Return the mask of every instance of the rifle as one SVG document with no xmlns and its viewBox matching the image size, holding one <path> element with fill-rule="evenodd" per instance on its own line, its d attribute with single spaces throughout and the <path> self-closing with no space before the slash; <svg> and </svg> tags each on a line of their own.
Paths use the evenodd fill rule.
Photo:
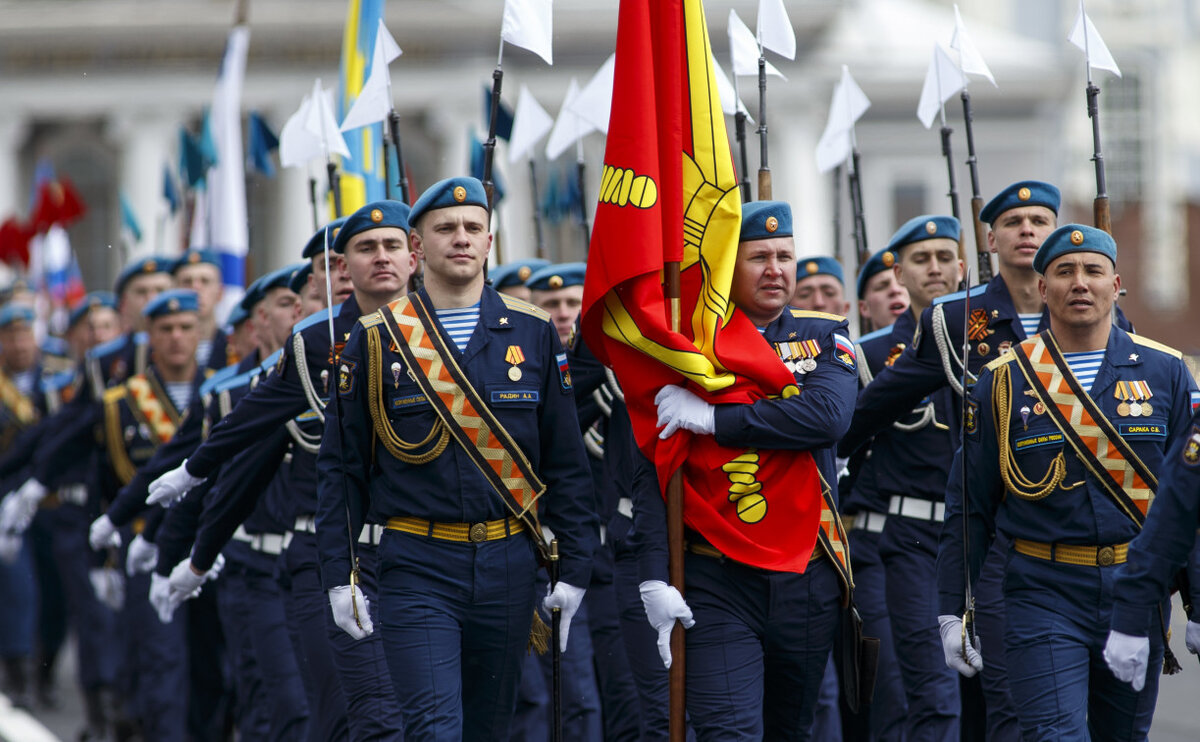
<svg viewBox="0 0 1200 742">
<path fill-rule="evenodd" d="M 984 204 L 982 200 L 973 134 L 973 117 L 969 92 L 965 86 L 961 93 L 968 154 L 966 162 L 969 169 L 972 191 L 971 203 L 977 260 L 979 283 L 984 285 L 991 280 L 993 273 L 986 237 L 987 231 L 982 222 L 980 216 Z"/>
<path fill-rule="evenodd" d="M 760 137 L 760 167 L 758 171 L 758 200 L 770 200 L 772 196 L 772 181 L 770 169 L 768 163 L 768 145 L 766 117 L 766 65 L 765 54 L 760 52 L 758 74 L 759 96 L 759 125 L 757 132 Z"/>
</svg>

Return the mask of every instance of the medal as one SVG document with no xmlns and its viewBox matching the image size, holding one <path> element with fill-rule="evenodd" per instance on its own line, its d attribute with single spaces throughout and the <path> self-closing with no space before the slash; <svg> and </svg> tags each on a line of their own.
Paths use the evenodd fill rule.
<svg viewBox="0 0 1200 742">
<path fill-rule="evenodd" d="M 1148 417 L 1153 414 L 1153 410 L 1152 406 L 1149 402 L 1141 403 L 1141 409 L 1142 415 Z"/>
<path fill-rule="evenodd" d="M 510 345 L 507 349 L 505 357 L 505 361 L 512 365 L 508 371 L 508 378 L 515 382 L 520 380 L 523 374 L 518 365 L 526 359 L 521 348 L 516 345 Z"/>
<path fill-rule="evenodd" d="M 522 376 L 522 372 L 519 367 L 513 365 L 508 371 L 508 375 L 509 379 L 515 382 L 520 380 Z"/>
<path fill-rule="evenodd" d="M 1027 406 L 1022 406 L 1020 409 L 1021 418 L 1026 429 L 1027 429 L 1027 425 L 1028 417 L 1030 413 L 1030 408 Z"/>
<path fill-rule="evenodd" d="M 1117 405 L 1117 412 L 1119 416 L 1130 416 L 1130 406 L 1128 402 L 1123 401 Z"/>
<path fill-rule="evenodd" d="M 1045 411 L 1045 407 L 1042 402 L 1038 401 L 1035 405 L 1033 409 L 1035 415 L 1042 415 Z"/>
<path fill-rule="evenodd" d="M 990 346 L 985 342 L 979 342 L 977 346 L 977 351 L 980 356 L 987 356 L 990 350 Z"/>
<path fill-rule="evenodd" d="M 326 369 L 321 371 L 321 378 L 323 386 L 324 391 L 327 395 L 328 391 L 328 387 L 329 371 Z"/>
<path fill-rule="evenodd" d="M 814 358 L 805 358 L 800 363 L 800 373 L 807 373 L 816 370 L 817 364 Z"/>
<path fill-rule="evenodd" d="M 390 368 L 394 382 L 394 389 L 398 389 L 399 380 L 402 368 L 400 362 L 393 362 Z"/>
<path fill-rule="evenodd" d="M 1129 405 L 1130 411 L 1130 416 L 1137 417 L 1142 416 L 1142 404 L 1139 402 L 1134 402 Z"/>
</svg>

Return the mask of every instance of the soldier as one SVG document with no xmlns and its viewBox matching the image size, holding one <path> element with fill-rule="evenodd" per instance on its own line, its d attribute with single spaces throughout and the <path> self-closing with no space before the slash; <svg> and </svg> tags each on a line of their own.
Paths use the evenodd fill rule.
<svg viewBox="0 0 1200 742">
<path fill-rule="evenodd" d="M 848 313 L 850 305 L 845 297 L 844 272 L 841 265 L 835 259 L 825 256 L 816 256 L 797 260 L 795 290 L 789 305 L 797 308 L 843 316 Z"/>
<path fill-rule="evenodd" d="M 790 308 L 796 273 L 790 206 L 784 202 L 760 201 L 743 206 L 741 234 L 731 293 L 734 304 L 758 327 L 793 373 L 799 394 L 747 404 L 711 405 L 683 387 L 667 386 L 657 395 L 659 421 L 664 439 L 682 426 L 694 433 L 714 435 L 718 444 L 738 448 L 780 448 L 811 453 L 821 486 L 809 491 L 776 491 L 776 496 L 818 499 L 822 521 L 831 530 L 819 529 L 818 543 L 802 573 L 763 569 L 745 560 L 758 558 L 749 550 L 734 557 L 717 549 L 693 519 L 686 532 L 685 572 L 690 608 L 666 583 L 664 504 L 655 487 L 635 487 L 634 529 L 644 547 L 641 592 L 650 621 L 660 633 L 659 648 L 669 663 L 668 637 L 675 618 L 695 619 L 687 634 L 687 713 L 699 739 L 736 738 L 809 739 L 821 681 L 838 626 L 841 589 L 849 587 L 844 535 L 836 512 L 834 446 L 850 421 L 857 379 L 856 361 L 844 317 Z"/>
<path fill-rule="evenodd" d="M 946 663 L 968 676 L 981 669 L 992 645 L 972 646 L 963 642 L 964 562 L 973 580 L 978 574 L 993 533 L 1003 534 L 1013 547 L 1005 568 L 1004 589 L 1007 620 L 1003 646 L 1019 723 L 1025 739 L 1144 739 L 1150 727 L 1165 644 L 1158 633 L 1149 641 L 1150 679 L 1138 693 L 1098 668 L 1111 614 L 1115 566 L 1123 562 L 1153 497 L 1154 471 L 1160 471 L 1167 447 L 1189 433 L 1190 399 L 1196 387 L 1179 352 L 1112 326 L 1112 311 L 1121 283 L 1115 267 L 1117 247 L 1107 232 L 1071 223 L 1049 234 L 1032 262 L 1050 318 L 1050 328 L 1016 346 L 985 367 L 967 402 L 965 443 L 958 463 L 966 475 L 949 477 L 946 520 L 938 555 L 939 620 Z M 970 539 L 964 545 L 964 510 Z"/>
<path fill-rule="evenodd" d="M 197 359 L 201 367 L 216 369 L 223 368 L 231 363 L 227 355 L 226 335 L 217 325 L 215 314 L 224 292 L 220 258 L 216 251 L 203 248 L 193 248 L 186 251 L 172 266 L 171 273 L 176 287 L 195 291 L 199 299 L 200 342 L 197 349 Z"/>
<path fill-rule="evenodd" d="M 580 262 L 544 266 L 533 273 L 525 283 L 531 294 L 530 302 L 549 313 L 564 348 L 569 347 L 575 331 L 575 326 L 582 307 L 583 281 L 587 264 Z"/>
<path fill-rule="evenodd" d="M 522 653 L 526 651 L 534 605 L 541 518 L 563 544 L 560 578 L 543 605 L 562 612 L 560 648 L 566 648 L 571 619 L 582 600 L 597 535 L 584 449 L 576 417 L 566 356 L 546 313 L 520 300 L 502 296 L 484 284 L 483 270 L 491 244 L 486 193 L 475 178 L 452 178 L 432 185 L 412 209 L 412 246 L 424 264 L 425 287 L 363 318 L 352 332 L 340 359 L 337 394 L 319 456 L 320 494 L 317 531 L 323 576 L 337 624 L 357 639 L 374 631 L 363 589 L 354 585 L 354 564 L 346 536 L 348 516 L 352 533 L 365 521 L 388 524 L 380 547 L 379 616 L 394 687 L 404 711 L 406 739 L 501 739 L 509 734 Z"/>
<path fill-rule="evenodd" d="M 1175 442 L 1166 455 L 1154 504 L 1141 531 L 1130 544 L 1126 563 L 1117 568 L 1111 626 L 1104 653 L 1108 666 L 1120 680 L 1131 683 L 1135 691 L 1143 690 L 1151 646 L 1149 637 L 1159 631 L 1160 607 L 1168 602 L 1174 577 L 1186 560 L 1191 591 L 1190 602 L 1194 607 L 1200 582 L 1197 567 L 1200 563 L 1197 535 L 1200 529 L 1200 393 L 1192 392 L 1192 417 L 1187 434 Z M 1186 646 L 1194 654 L 1200 654 L 1200 625 L 1192 614 L 1187 617 Z"/>
<path fill-rule="evenodd" d="M 488 276 L 492 286 L 497 292 L 518 298 L 529 303 L 531 299 L 531 292 L 526 283 L 534 272 L 550 264 L 548 260 L 534 258 L 525 260 L 513 261 L 501 265 L 490 271 Z"/>
</svg>

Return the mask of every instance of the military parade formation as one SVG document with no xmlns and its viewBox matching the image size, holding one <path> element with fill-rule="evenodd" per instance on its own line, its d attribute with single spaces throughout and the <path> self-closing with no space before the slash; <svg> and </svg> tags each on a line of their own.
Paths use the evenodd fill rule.
<svg viewBox="0 0 1200 742">
<path fill-rule="evenodd" d="M 0 301 L 0 681 L 13 706 L 36 714 L 59 703 L 55 667 L 70 634 L 84 718 L 79 740 L 565 740 L 1146 740 L 1163 676 L 1181 669 L 1169 629 L 1175 592 L 1188 616 L 1184 647 L 1200 655 L 1200 539 L 1200 388 L 1181 351 L 1138 333 L 1119 305 L 1121 257 L 1100 187 L 1093 225 L 1064 222 L 1060 188 L 1032 177 L 981 196 L 972 214 L 904 214 L 884 248 L 867 252 L 852 117 L 838 164 L 847 169 L 859 256 L 830 256 L 828 246 L 801 244 L 794 204 L 772 198 L 763 106 L 757 199 L 750 200 L 743 111 L 738 113 L 739 163 L 725 128 L 700 0 L 621 1 L 606 160 L 582 263 L 498 256 L 492 125 L 481 174 L 448 177 L 412 194 L 395 137 L 401 191 L 344 205 L 332 161 L 321 226 L 291 252 L 297 261 L 253 278 L 229 313 L 221 311 L 228 257 L 209 244 L 128 260 L 112 285 L 72 304 L 58 336 L 38 340 L 38 303 L 20 281 Z M 978 270 L 968 266 L 964 244 L 975 234 Z"/>
</svg>

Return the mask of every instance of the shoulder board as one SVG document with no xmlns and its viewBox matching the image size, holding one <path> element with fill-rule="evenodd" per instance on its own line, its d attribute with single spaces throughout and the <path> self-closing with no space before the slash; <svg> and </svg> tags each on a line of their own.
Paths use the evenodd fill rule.
<svg viewBox="0 0 1200 742">
<path fill-rule="evenodd" d="M 362 316 L 357 321 L 365 328 L 369 328 L 382 323 L 384 321 L 381 309 L 368 315 Z"/>
<path fill-rule="evenodd" d="M 805 310 L 790 308 L 791 315 L 796 318 L 823 319 L 838 322 L 846 321 L 846 317 L 834 314 L 809 310 Z"/>
<path fill-rule="evenodd" d="M 957 291 L 934 299 L 932 303 L 936 305 L 963 299 L 968 295 L 968 291 Z M 972 299 L 984 293 L 988 287 L 985 283 L 972 288 L 969 293 Z"/>
<path fill-rule="evenodd" d="M 326 309 L 321 309 L 302 319 L 293 326 L 293 333 L 297 333 L 319 322 L 327 322 L 330 310 Z M 333 316 L 337 316 L 342 305 L 339 304 L 333 307 Z"/>
<path fill-rule="evenodd" d="M 888 326 L 871 332 L 859 338 L 859 343 L 863 343 L 881 337 L 889 336 L 891 333 L 894 325 L 888 325 Z"/>
<path fill-rule="evenodd" d="M 206 395 L 211 393 L 217 384 L 237 374 L 238 364 L 232 364 L 216 371 L 203 382 L 199 389 L 199 395 Z"/>
<path fill-rule="evenodd" d="M 544 310 L 518 298 L 503 294 L 500 294 L 500 298 L 509 309 L 529 315 L 546 321 L 550 321 L 550 314 Z"/>
<path fill-rule="evenodd" d="M 1009 350 L 985 365 L 985 369 L 992 371 L 1008 363 L 1015 361 L 1016 356 L 1013 350 Z"/>
<path fill-rule="evenodd" d="M 122 335 L 108 342 L 95 346 L 87 351 L 87 358 L 100 358 L 120 350 L 125 347 L 129 339 L 128 335 Z"/>
<path fill-rule="evenodd" d="M 1130 339 L 1136 344 L 1156 350 L 1178 359 L 1182 359 L 1182 352 L 1178 350 L 1153 340 L 1129 332 Z"/>
<path fill-rule="evenodd" d="M 283 348 L 277 350 L 269 356 L 257 367 L 258 371 L 263 373 L 267 372 L 277 365 L 280 357 L 283 353 Z"/>
<path fill-rule="evenodd" d="M 256 367 L 244 372 L 224 379 L 209 390 L 209 393 L 219 393 L 228 390 L 242 387 L 250 383 L 250 381 L 259 375 L 259 369 Z"/>
</svg>

